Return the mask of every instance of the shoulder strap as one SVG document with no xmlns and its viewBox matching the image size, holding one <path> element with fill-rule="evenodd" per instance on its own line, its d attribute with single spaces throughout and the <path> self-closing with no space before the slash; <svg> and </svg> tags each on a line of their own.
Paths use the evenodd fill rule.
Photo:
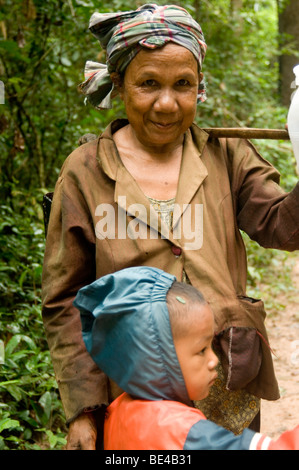
<svg viewBox="0 0 299 470">
<path fill-rule="evenodd" d="M 47 235 L 47 233 L 50 215 L 53 196 L 54 192 L 49 192 L 43 196 L 42 206 L 43 210 L 44 224 L 45 234 L 45 238 Z M 81 136 L 78 140 L 78 146 L 80 146 L 88 142 L 96 139 L 98 135 L 94 134 L 88 133 Z"/>
</svg>

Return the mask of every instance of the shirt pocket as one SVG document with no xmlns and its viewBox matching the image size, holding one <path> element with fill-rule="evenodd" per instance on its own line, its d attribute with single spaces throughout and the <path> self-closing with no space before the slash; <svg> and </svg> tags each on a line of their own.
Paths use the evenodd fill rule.
<svg viewBox="0 0 299 470">
<path fill-rule="evenodd" d="M 218 353 L 225 374 L 226 382 L 226 389 L 233 390 L 245 389 L 249 383 L 255 379 L 259 373 L 262 360 L 262 356 L 261 339 L 256 328 L 240 327 L 230 327 L 217 335 L 215 339 L 215 348 Z"/>
<path fill-rule="evenodd" d="M 262 364 L 265 347 L 268 352 L 270 352 L 270 348 L 268 344 L 266 331 L 264 323 L 266 315 L 264 304 L 262 300 L 244 296 L 238 296 L 238 300 L 244 321 L 244 327 L 239 323 L 224 330 L 217 335 L 215 339 L 215 344 L 221 359 L 222 366 L 226 376 L 226 388 L 232 390 L 245 389 L 250 383 L 256 379 L 259 374 Z"/>
</svg>

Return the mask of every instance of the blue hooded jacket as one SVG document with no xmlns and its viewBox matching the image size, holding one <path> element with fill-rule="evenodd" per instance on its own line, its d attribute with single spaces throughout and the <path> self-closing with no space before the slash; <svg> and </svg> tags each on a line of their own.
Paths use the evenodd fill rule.
<svg viewBox="0 0 299 470">
<path fill-rule="evenodd" d="M 97 365 L 104 372 L 125 392 L 108 407 L 108 419 L 105 424 L 110 449 L 160 449 L 211 450 L 273 448 L 273 441 L 267 437 L 246 429 L 239 437 L 206 419 L 200 411 L 194 408 L 189 398 L 174 346 L 166 299 L 166 295 L 177 278 L 159 269 L 145 266 L 128 268 L 108 275 L 79 290 L 74 303 L 81 313 L 82 333 L 86 348 Z M 295 437 L 298 449 L 299 428 L 295 428 Z"/>
<path fill-rule="evenodd" d="M 81 311 L 83 338 L 87 349 L 98 366 L 127 393 L 135 397 L 151 400 L 176 400 L 191 406 L 174 347 L 166 300 L 166 295 L 176 278 L 159 269 L 147 267 L 130 268 L 102 277 L 79 291 L 73 304 Z"/>
</svg>

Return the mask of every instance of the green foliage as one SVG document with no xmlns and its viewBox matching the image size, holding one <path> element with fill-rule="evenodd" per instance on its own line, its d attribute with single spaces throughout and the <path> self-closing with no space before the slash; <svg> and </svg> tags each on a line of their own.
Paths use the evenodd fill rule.
<svg viewBox="0 0 299 470">
<path fill-rule="evenodd" d="M 199 109 L 199 122 L 204 121 L 206 127 L 244 126 L 258 127 L 257 116 L 263 109 L 263 115 L 269 122 L 263 121 L 261 128 L 276 124 L 270 108 L 277 109 L 278 87 L 278 45 L 277 41 L 278 25 L 276 6 L 274 0 L 265 0 L 261 2 L 243 2 L 243 7 L 235 12 L 232 8 L 233 2 L 223 1 L 213 2 L 213 9 L 210 1 L 200 1 L 201 8 L 196 14 L 203 29 L 208 47 L 207 54 L 204 64 L 204 70 L 208 87 L 208 100 L 203 110 Z"/>
<path fill-rule="evenodd" d="M 78 138 L 87 132 L 100 133 L 112 119 L 123 116 L 123 108 L 118 100 L 112 110 L 99 112 L 84 104 L 83 97 L 77 92 L 77 86 L 83 79 L 83 71 L 86 60 L 105 60 L 97 42 L 88 31 L 88 21 L 94 11 L 132 10 L 144 2 L 128 0 L 113 0 L 108 3 L 101 0 L 46 0 L 0 0 L 0 77 L 5 86 L 5 105 L 0 105 L 0 166 L 1 207 L 0 240 L 2 254 L 0 262 L 0 449 L 58 449 L 64 447 L 66 431 L 63 414 L 42 324 L 40 305 L 40 290 L 44 243 L 44 233 L 41 203 L 43 193 L 53 188 L 64 159 L 76 147 Z M 208 46 L 204 69 L 208 90 L 208 101 L 198 108 L 197 122 L 203 127 L 239 126 L 284 128 L 288 110 L 279 106 L 278 69 L 278 20 L 275 0 L 242 1 L 242 8 L 236 9 L 232 0 L 189 0 L 180 4 L 192 13 L 202 26 Z M 248 251 L 249 294 L 258 297 L 263 284 L 269 283 L 271 292 L 290 288 L 288 272 L 285 268 L 287 253 L 262 249 L 243 234 Z M 264 157 L 272 162 L 281 173 L 283 187 L 287 190 L 292 189 L 296 181 L 294 160 L 289 142 L 257 141 L 256 145 Z M 266 299 L 271 308 L 271 294 Z"/>
<path fill-rule="evenodd" d="M 2 255 L 0 263 L 0 323 L 1 339 L 5 347 L 0 362 L 0 449 L 58 448 L 64 444 L 64 434 L 60 429 L 65 430 L 60 402 L 58 398 L 57 387 L 43 330 L 40 308 L 40 293 L 41 275 L 44 246 L 44 235 L 40 202 L 42 194 L 28 193 L 18 190 L 12 190 L 13 199 L 1 205 L 2 220 L 0 226 L 0 241 L 2 249 Z M 55 436 L 51 429 L 56 429 Z"/>
<path fill-rule="evenodd" d="M 100 50 L 99 44 L 88 31 L 89 18 L 95 10 L 108 11 L 106 2 L 87 1 L 65 2 L 61 0 L 49 0 L 45 2 L 38 0 L 6 0 L 2 7 L 5 29 L 5 35 L 0 42 L 0 74 L 5 86 L 5 105 L 2 105 L 3 114 L 0 118 L 1 137 L 0 144 L 3 175 L 4 179 L 21 178 L 23 187 L 46 187 L 55 183 L 59 169 L 67 155 L 74 149 L 80 136 L 86 132 L 100 133 L 112 117 L 109 113 L 99 113 L 84 105 L 84 98 L 77 90 L 78 84 L 84 80 L 84 68 L 86 60 L 91 59 L 96 60 Z M 124 8 L 124 1 L 111 1 L 108 9 Z M 126 7 L 130 7 L 128 1 Z"/>
</svg>

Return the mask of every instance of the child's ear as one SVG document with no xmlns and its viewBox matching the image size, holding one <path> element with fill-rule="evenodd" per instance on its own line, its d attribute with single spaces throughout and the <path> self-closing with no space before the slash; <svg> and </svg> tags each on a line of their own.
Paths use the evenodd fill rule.
<svg viewBox="0 0 299 470">
<path fill-rule="evenodd" d="M 112 72 L 110 75 L 111 80 L 113 83 L 115 88 L 118 92 L 122 100 L 123 98 L 123 80 L 121 76 L 118 72 Z"/>
</svg>

